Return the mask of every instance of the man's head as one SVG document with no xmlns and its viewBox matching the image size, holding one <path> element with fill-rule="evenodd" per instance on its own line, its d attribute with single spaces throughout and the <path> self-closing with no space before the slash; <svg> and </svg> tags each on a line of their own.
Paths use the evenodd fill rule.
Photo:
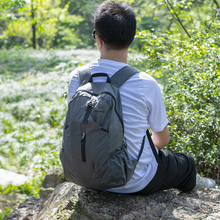
<svg viewBox="0 0 220 220">
<path fill-rule="evenodd" d="M 136 22 L 135 15 L 131 8 L 126 4 L 122 2 L 117 2 L 110 0 L 102 3 L 98 8 L 95 15 L 95 33 L 100 36 L 100 37 L 104 42 L 107 50 L 119 50 L 124 49 L 129 47 L 133 40 L 136 32 Z"/>
</svg>

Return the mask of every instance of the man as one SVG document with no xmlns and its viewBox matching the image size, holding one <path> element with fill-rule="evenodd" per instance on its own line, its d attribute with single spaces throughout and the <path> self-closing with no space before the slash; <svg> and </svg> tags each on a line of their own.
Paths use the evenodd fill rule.
<svg viewBox="0 0 220 220">
<path fill-rule="evenodd" d="M 194 160 L 191 156 L 184 154 L 167 152 L 162 150 L 169 142 L 169 137 L 168 122 L 160 89 L 155 80 L 150 76 L 143 72 L 139 72 L 130 78 L 120 89 L 124 123 L 124 134 L 127 140 L 128 150 L 130 156 L 133 160 L 137 160 L 142 140 L 148 128 L 152 130 L 152 138 L 156 151 L 157 156 L 152 151 L 147 137 L 145 140 L 144 149 L 131 179 L 124 186 L 107 190 L 111 192 L 124 193 L 151 194 L 157 191 L 174 187 L 184 191 L 192 190 L 196 184 L 196 173 Z M 109 1 L 105 1 L 98 8 L 95 15 L 95 28 L 92 34 L 97 44 L 100 54 L 100 59 L 90 64 L 90 68 L 91 74 L 98 73 L 107 73 L 110 77 L 120 69 L 127 65 L 127 61 L 128 49 L 134 39 L 136 31 L 136 22 L 135 15 L 129 6 L 121 2 Z M 68 103 L 79 86 L 77 75 L 77 71 L 73 71 L 70 76 L 68 95 Z M 94 82 L 101 82 L 105 81 L 105 77 L 95 77 Z M 159 165 L 156 159 L 158 155 L 160 161 Z"/>
</svg>

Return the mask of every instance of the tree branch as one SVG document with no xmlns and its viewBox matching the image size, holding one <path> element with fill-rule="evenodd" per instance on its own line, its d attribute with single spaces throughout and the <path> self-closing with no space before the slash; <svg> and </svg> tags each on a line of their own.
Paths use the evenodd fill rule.
<svg viewBox="0 0 220 220">
<path fill-rule="evenodd" d="M 220 13 L 220 10 L 217 0 L 214 0 L 212 1 L 216 4 L 217 8 L 216 10 L 217 12 L 213 18 L 212 19 L 208 27 L 210 30 L 211 25 L 216 18 Z"/>
<path fill-rule="evenodd" d="M 190 35 L 182 23 L 178 16 L 174 10 L 173 6 L 170 4 L 169 0 L 165 0 L 165 1 L 167 5 L 168 9 L 172 15 L 175 20 L 178 21 L 181 26 L 184 30 L 190 39 L 192 37 Z M 173 14 L 171 11 L 171 8 L 173 10 Z"/>
<path fill-rule="evenodd" d="M 220 12 L 220 9 L 218 9 L 217 13 L 215 15 L 212 19 L 210 23 L 208 28 L 210 28 L 212 24 L 212 23 L 216 18 L 216 16 L 217 18 Z"/>
<path fill-rule="evenodd" d="M 220 8 L 218 4 L 217 0 L 213 0 L 213 1 L 216 5 L 218 9 Z"/>
</svg>

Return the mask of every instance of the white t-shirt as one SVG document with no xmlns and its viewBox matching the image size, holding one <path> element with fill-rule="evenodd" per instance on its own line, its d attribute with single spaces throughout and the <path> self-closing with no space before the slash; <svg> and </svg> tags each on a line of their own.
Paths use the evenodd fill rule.
<svg viewBox="0 0 220 220">
<path fill-rule="evenodd" d="M 149 75 L 143 72 L 140 72 L 131 77 L 119 90 L 120 92 L 122 105 L 124 124 L 124 134 L 127 140 L 128 152 L 132 159 L 137 160 L 143 138 L 146 133 L 146 129 L 150 128 L 156 132 L 162 131 L 168 122 L 160 88 L 154 79 Z M 142 190 L 152 179 L 156 173 L 158 164 L 157 163 L 147 138 L 145 138 L 145 142 L 144 149 L 131 179 L 124 186 L 116 188 L 108 189 L 108 191 L 120 193 L 133 193 Z M 100 59 L 90 64 L 91 74 L 98 73 L 107 73 L 110 77 L 127 64 L 103 59 Z M 79 86 L 76 70 L 70 74 L 68 94 L 68 103 Z M 92 80 L 103 81 L 105 77 L 97 77 Z"/>
</svg>

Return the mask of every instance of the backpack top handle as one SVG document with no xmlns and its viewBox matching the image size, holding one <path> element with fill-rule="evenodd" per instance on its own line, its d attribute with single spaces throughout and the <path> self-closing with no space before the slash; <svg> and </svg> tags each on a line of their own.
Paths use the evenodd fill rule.
<svg viewBox="0 0 220 220">
<path fill-rule="evenodd" d="M 111 78 L 107 75 L 109 74 L 103 73 L 96 73 L 92 75 L 91 76 L 88 82 L 93 82 L 93 78 L 92 80 L 93 77 L 98 77 L 102 76 L 107 77 L 107 81 L 105 82 L 110 83 L 111 83 Z"/>
<path fill-rule="evenodd" d="M 141 71 L 126 65 L 118 71 L 110 78 L 111 80 L 111 84 L 119 88 L 130 78 L 137 73 Z M 89 65 L 86 65 L 79 68 L 78 69 L 78 74 L 79 86 L 85 85 L 90 80 L 91 76 L 90 67 Z M 105 77 L 106 76 L 108 78 L 106 73 Z M 95 75 L 94 73 L 93 76 Z"/>
</svg>

